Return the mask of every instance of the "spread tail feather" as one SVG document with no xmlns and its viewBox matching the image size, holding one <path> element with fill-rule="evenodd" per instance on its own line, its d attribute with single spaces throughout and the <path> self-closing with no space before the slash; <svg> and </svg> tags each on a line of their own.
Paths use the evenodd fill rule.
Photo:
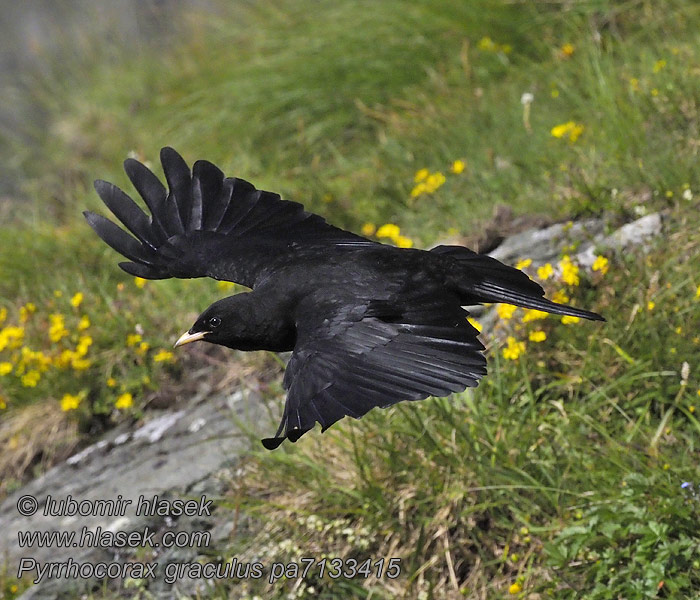
<svg viewBox="0 0 700 600">
<path fill-rule="evenodd" d="M 454 273 L 453 282 L 462 294 L 462 300 L 465 305 L 490 302 L 510 304 L 530 309 L 534 309 L 556 314 L 574 316 L 591 320 L 606 321 L 603 317 L 597 313 L 553 302 L 545 298 L 543 288 L 520 270 L 506 265 L 490 256 L 478 254 L 465 247 L 442 245 L 432 249 L 433 252 L 453 259 L 458 267 Z"/>
</svg>

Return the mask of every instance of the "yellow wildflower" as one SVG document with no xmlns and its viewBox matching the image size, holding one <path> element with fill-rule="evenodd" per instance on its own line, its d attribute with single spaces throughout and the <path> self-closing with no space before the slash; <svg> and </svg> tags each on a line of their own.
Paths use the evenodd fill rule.
<svg viewBox="0 0 700 600">
<path fill-rule="evenodd" d="M 512 305 L 506 304 L 498 304 L 497 309 L 497 313 L 500 318 L 506 320 L 511 319 L 514 313 L 517 309 L 517 307 Z"/>
<path fill-rule="evenodd" d="M 21 377 L 21 382 L 24 387 L 35 387 L 40 379 L 41 376 L 38 370 L 33 369 L 29 371 Z"/>
<path fill-rule="evenodd" d="M 165 350 L 159 350 L 153 357 L 154 362 L 172 362 L 174 355 L 172 352 Z"/>
<path fill-rule="evenodd" d="M 659 90 L 657 88 L 653 88 L 651 91 L 651 95 L 654 97 L 657 97 L 659 94 Z"/>
<path fill-rule="evenodd" d="M 414 178 L 414 182 L 417 183 L 424 181 L 428 176 L 430 171 L 426 168 L 422 168 L 415 173 Z"/>
<path fill-rule="evenodd" d="M 647 302 L 647 310 L 652 311 L 655 307 L 655 302 L 650 300 L 650 301 Z"/>
<path fill-rule="evenodd" d="M 607 258 L 599 255 L 596 258 L 592 266 L 592 271 L 600 271 L 604 276 L 608 272 L 609 268 L 609 262 Z"/>
<path fill-rule="evenodd" d="M 553 137 L 558 138 L 563 138 L 567 135 L 570 142 L 573 143 L 578 139 L 585 129 L 582 124 L 571 121 L 554 126 L 550 132 Z"/>
<path fill-rule="evenodd" d="M 0 352 L 6 348 L 13 349 L 19 348 L 22 344 L 22 341 L 24 337 L 24 327 L 8 326 L 1 330 L 0 331 Z"/>
<path fill-rule="evenodd" d="M 630 78 L 629 81 L 630 85 L 630 89 L 633 91 L 638 91 L 640 90 L 639 81 L 637 78 Z"/>
<path fill-rule="evenodd" d="M 4 323 L 7 317 L 7 309 L 3 307 L 4 308 L 0 308 L 0 324 Z"/>
<path fill-rule="evenodd" d="M 2 396 L 0 396 L 0 410 L 2 410 L 6 409 L 7 405 L 6 399 Z"/>
<path fill-rule="evenodd" d="M 410 194 L 412 198 L 414 198 L 424 193 L 426 193 L 427 189 L 425 182 L 421 182 L 414 186 Z"/>
<path fill-rule="evenodd" d="M 562 272 L 562 280 L 569 285 L 574 286 L 579 285 L 580 281 L 578 274 L 579 270 L 579 267 L 571 261 L 568 255 L 565 255 L 559 263 L 559 266 Z"/>
<path fill-rule="evenodd" d="M 379 238 L 385 238 L 396 239 L 400 234 L 400 229 L 397 225 L 393 224 L 386 224 L 377 229 L 376 236 Z"/>
<path fill-rule="evenodd" d="M 142 355 L 146 354 L 150 347 L 150 344 L 147 342 L 141 342 L 136 350 L 137 354 Z"/>
<path fill-rule="evenodd" d="M 688 409 L 691 414 L 695 412 L 695 410 L 696 410 L 694 405 L 689 405 Z"/>
<path fill-rule="evenodd" d="M 111 387 L 115 387 L 117 384 L 116 380 L 114 378 L 110 377 L 109 377 L 106 382 L 107 386 L 111 388 Z"/>
<path fill-rule="evenodd" d="M 413 242 L 410 238 L 403 236 L 398 236 L 395 240 L 396 245 L 401 248 L 410 248 L 413 246 Z"/>
<path fill-rule="evenodd" d="M 512 336 L 507 337 L 507 345 L 502 352 L 505 359 L 510 360 L 517 360 L 521 354 L 525 352 L 525 343 L 521 341 L 519 342 Z"/>
<path fill-rule="evenodd" d="M 560 290 L 556 292 L 555 292 L 553 296 L 552 297 L 552 301 L 560 304 L 564 304 L 568 303 L 570 299 L 569 297 L 564 290 Z"/>
<path fill-rule="evenodd" d="M 567 324 L 571 324 L 580 322 L 580 318 L 575 316 L 566 315 L 562 317 L 561 322 L 566 325 Z"/>
<path fill-rule="evenodd" d="M 88 328 L 89 328 L 91 323 L 90 322 L 89 318 L 87 315 L 83 315 L 80 320 L 78 325 L 77 328 L 79 331 L 83 331 Z"/>
<path fill-rule="evenodd" d="M 516 583 L 511 584 L 509 588 L 509 594 L 514 595 L 519 594 L 522 590 L 522 585 L 518 582 L 514 582 Z"/>
<path fill-rule="evenodd" d="M 561 47 L 561 51 L 564 56 L 568 58 L 568 57 L 572 56 L 575 50 L 574 46 L 570 43 L 566 43 Z"/>
<path fill-rule="evenodd" d="M 82 302 L 84 298 L 84 296 L 82 292 L 78 292 L 71 298 L 70 302 L 71 306 L 75 308 L 78 308 Z"/>
<path fill-rule="evenodd" d="M 529 340 L 538 343 L 544 341 L 546 338 L 546 334 L 544 331 L 540 330 L 536 330 L 529 333 Z"/>
<path fill-rule="evenodd" d="M 92 345 L 93 341 L 91 337 L 86 335 L 79 338 L 78 344 L 74 353 L 79 357 L 85 356 L 87 354 L 89 346 Z"/>
<path fill-rule="evenodd" d="M 698 286 L 697 286 L 695 294 L 695 299 L 700 299 L 700 285 Z"/>
<path fill-rule="evenodd" d="M 431 193 L 437 190 L 441 186 L 445 183 L 446 179 L 443 173 L 437 172 L 429 175 L 425 182 L 426 190 L 427 193 Z"/>
<path fill-rule="evenodd" d="M 537 276 L 542 280 L 546 280 L 550 278 L 554 273 L 554 269 L 550 263 L 546 263 L 546 264 L 542 266 L 537 269 Z"/>
<path fill-rule="evenodd" d="M 551 90 L 550 94 L 552 98 L 558 98 L 560 94 L 559 90 L 555 88 Z"/>
<path fill-rule="evenodd" d="M 80 406 L 81 399 L 80 395 L 64 394 L 61 401 L 61 409 L 65 412 L 76 409 Z"/>
<path fill-rule="evenodd" d="M 143 337 L 139 334 L 128 334 L 127 337 L 127 341 L 126 339 L 127 346 L 134 346 L 141 342 Z"/>
<path fill-rule="evenodd" d="M 546 312 L 534 309 L 528 309 L 524 311 L 524 315 L 522 321 L 524 323 L 525 323 L 537 320 L 541 320 L 547 318 L 548 314 Z"/>
<path fill-rule="evenodd" d="M 377 229 L 375 225 L 371 223 L 368 222 L 363 225 L 361 229 L 361 233 L 365 236 L 368 237 L 374 235 Z"/>
<path fill-rule="evenodd" d="M 652 71 L 653 70 L 654 73 L 657 73 L 663 69 L 667 65 L 666 60 L 662 59 L 655 61 Z"/>
<path fill-rule="evenodd" d="M 56 289 L 53 293 L 56 298 L 58 298 L 62 297 L 63 293 L 61 290 Z"/>
<path fill-rule="evenodd" d="M 532 259 L 528 258 L 519 261 L 515 266 L 516 269 L 523 269 L 529 267 L 532 263 Z"/>
<path fill-rule="evenodd" d="M 19 315 L 19 319 L 20 323 L 26 323 L 32 313 L 33 314 L 36 310 L 36 306 L 30 302 L 20 308 Z"/>
<path fill-rule="evenodd" d="M 71 350 L 63 350 L 60 354 L 55 360 L 56 366 L 60 368 L 64 368 L 68 366 L 71 362 L 73 360 L 74 354 Z"/>
<path fill-rule="evenodd" d="M 462 160 L 460 159 L 456 159 L 452 164 L 450 168 L 450 171 L 455 174 L 459 174 L 463 172 L 464 171 L 466 167 L 466 163 Z"/>
<path fill-rule="evenodd" d="M 50 314 L 49 317 L 50 322 L 49 333 L 49 337 L 52 342 L 58 342 L 69 333 L 65 326 L 65 321 L 63 315 L 59 314 Z"/>
<path fill-rule="evenodd" d="M 12 372 L 13 367 L 11 363 L 9 362 L 0 362 L 0 376 L 4 376 Z"/>
<path fill-rule="evenodd" d="M 480 323 L 475 319 L 471 317 L 466 318 L 470 324 L 479 332 L 481 332 L 483 328 L 482 324 Z"/>
<path fill-rule="evenodd" d="M 118 397 L 115 403 L 115 408 L 120 409 L 126 409 L 132 406 L 133 402 L 133 397 L 131 393 L 124 393 Z"/>
<path fill-rule="evenodd" d="M 74 370 L 79 371 L 85 370 L 89 368 L 91 364 L 91 360 L 87 359 L 77 358 L 79 357 L 74 357 L 71 361 L 71 365 Z"/>
<path fill-rule="evenodd" d="M 135 285 L 139 288 L 143 288 L 146 284 L 147 280 L 140 277 L 134 277 L 134 281 Z"/>
</svg>

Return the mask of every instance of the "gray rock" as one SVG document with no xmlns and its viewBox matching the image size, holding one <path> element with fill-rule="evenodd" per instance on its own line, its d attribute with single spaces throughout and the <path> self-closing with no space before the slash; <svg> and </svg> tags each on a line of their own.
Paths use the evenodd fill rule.
<svg viewBox="0 0 700 600">
<path fill-rule="evenodd" d="M 196 548 L 141 549 L 79 547 L 78 542 L 69 548 L 31 546 L 26 549 L 19 546 L 18 531 L 44 531 L 75 532 L 78 537 L 83 527 L 96 531 L 140 531 L 147 526 L 156 533 L 156 540 L 165 531 L 210 531 L 221 519 L 224 524 L 231 519 L 227 510 L 211 516 L 136 515 L 136 508 L 140 495 L 150 500 L 155 494 L 163 499 L 213 497 L 220 495 L 218 474 L 250 448 L 251 439 L 241 431 L 235 422 L 254 423 L 265 419 L 266 411 L 257 394 L 239 391 L 234 393 L 214 395 L 198 394 L 181 410 L 152 414 L 145 424 L 133 432 L 115 430 L 23 487 L 0 504 L 0 551 L 10 572 L 16 572 L 22 559 L 31 557 L 39 563 L 73 561 L 78 562 L 158 562 L 158 578 L 149 588 L 150 593 L 163 598 L 173 598 L 173 587 L 164 583 L 160 572 L 168 562 L 194 561 L 201 552 Z M 132 500 L 122 514 L 75 516 L 53 516 L 44 514 L 48 495 L 55 500 L 63 500 L 70 496 L 75 500 Z M 75 598 L 103 584 L 96 580 L 49 578 L 31 587 L 22 595 L 22 599 Z M 38 511 L 31 517 L 20 516 L 17 506 L 18 499 L 29 494 L 38 500 Z M 202 582 L 183 579 L 174 583 L 181 594 Z M 124 585 L 123 579 L 105 580 L 111 589 Z"/>
</svg>

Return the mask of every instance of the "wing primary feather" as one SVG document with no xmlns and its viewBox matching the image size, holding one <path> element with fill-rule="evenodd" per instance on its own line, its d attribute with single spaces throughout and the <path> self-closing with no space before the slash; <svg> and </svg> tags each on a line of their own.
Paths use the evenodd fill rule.
<svg viewBox="0 0 700 600">
<path fill-rule="evenodd" d="M 129 196 L 116 186 L 103 180 L 95 180 L 94 187 L 96 191 L 105 204 L 117 218 L 121 221 L 124 226 L 142 242 L 155 249 L 160 241 L 154 237 L 153 232 L 149 218 L 142 210 Z"/>
<path fill-rule="evenodd" d="M 146 204 L 150 211 L 152 216 L 152 226 L 155 234 L 161 242 L 166 240 L 168 236 L 165 227 L 164 219 L 165 201 L 167 197 L 167 191 L 161 182 L 145 165 L 134 159 L 129 158 L 124 161 L 124 168 L 127 175 L 134 186 Z"/>
<path fill-rule="evenodd" d="M 115 250 L 131 260 L 138 263 L 153 264 L 153 257 L 147 253 L 146 248 L 134 238 L 128 234 L 118 226 L 102 216 L 88 211 L 84 211 L 84 215 L 89 224 L 102 240 Z"/>
<path fill-rule="evenodd" d="M 174 203 L 177 207 L 177 211 L 184 230 L 188 229 L 192 200 L 192 180 L 189 167 L 180 154 L 170 147 L 166 147 L 161 150 L 160 156 L 165 175 L 170 191 L 170 196 L 174 198 Z"/>
</svg>

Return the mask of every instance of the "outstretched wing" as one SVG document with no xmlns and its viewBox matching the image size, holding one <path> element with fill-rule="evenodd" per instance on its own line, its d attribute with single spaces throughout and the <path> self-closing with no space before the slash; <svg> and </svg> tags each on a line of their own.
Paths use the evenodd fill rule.
<svg viewBox="0 0 700 600">
<path fill-rule="evenodd" d="M 150 217 L 124 192 L 112 184 L 99 180 L 95 182 L 95 189 L 106 205 L 132 235 L 101 215 L 85 210 L 86 220 L 103 240 L 131 262 L 120 262 L 120 267 L 130 274 L 149 279 L 208 277 L 236 282 L 251 288 L 264 276 L 265 272 L 288 260 L 301 248 L 334 245 L 351 246 L 375 244 L 365 238 L 330 225 L 320 216 L 305 211 L 301 204 L 283 200 L 276 194 L 259 190 L 243 179 L 228 178 L 213 164 L 200 160 L 195 163 L 192 172 L 181 156 L 174 149 L 166 147 L 161 150 L 160 156 L 168 186 L 168 191 L 148 168 L 136 160 L 127 159 L 124 164 L 125 171 L 151 212 Z"/>
<path fill-rule="evenodd" d="M 398 315 L 384 315 L 370 303 L 364 306 L 341 307 L 332 312 L 318 310 L 297 322 L 297 345 L 285 372 L 284 385 L 288 393 L 281 424 L 274 438 L 263 439 L 263 446 L 273 450 L 287 438 L 294 442 L 319 422 L 324 430 L 345 416 L 359 418 L 375 407 L 384 408 L 404 400 L 419 400 L 431 396 L 445 396 L 477 385 L 479 379 L 486 374 L 486 361 L 481 352 L 484 348 L 477 338 L 478 332 L 466 320 L 468 313 L 459 307 L 456 299 L 434 297 L 420 300 Z"/>
</svg>

